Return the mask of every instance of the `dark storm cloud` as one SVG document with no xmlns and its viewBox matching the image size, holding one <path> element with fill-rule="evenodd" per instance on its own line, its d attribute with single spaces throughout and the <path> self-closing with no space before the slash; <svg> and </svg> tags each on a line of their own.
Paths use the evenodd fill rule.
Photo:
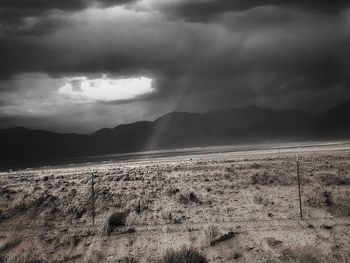
<svg viewBox="0 0 350 263">
<path fill-rule="evenodd" d="M 317 94 L 320 101 L 328 107 L 336 101 L 350 99 L 350 48 L 350 13 L 345 1 L 222 1 L 200 1 L 185 0 L 157 2 L 143 9 L 136 5 L 132 8 L 103 8 L 137 1 L 98 1 L 100 7 L 91 7 L 98 2 L 76 1 L 37 1 L 31 5 L 23 1 L 7 1 L 0 3 L 0 10 L 14 19 L 20 19 L 20 23 L 3 24 L 0 28 L 0 57 L 2 65 L 0 72 L 0 114 L 9 126 L 12 119 L 21 124 L 26 117 L 36 122 L 44 120 L 57 129 L 64 121 L 66 131 L 82 114 L 87 124 L 102 116 L 101 122 L 94 122 L 94 128 L 142 119 L 146 116 L 153 118 L 172 110 L 186 110 L 193 111 L 253 104 L 262 101 L 272 103 L 280 98 L 284 100 L 277 105 L 299 106 L 298 100 L 312 107 L 316 104 L 312 99 Z M 155 92 L 126 101 L 97 102 L 87 105 L 76 105 L 61 98 L 57 92 L 64 84 L 66 77 L 82 76 L 100 79 L 103 73 L 111 78 L 147 76 L 154 79 L 153 84 Z M 83 131 L 86 124 L 79 123 L 76 130 Z M 72 91 L 82 91 L 78 84 L 72 87 Z M 117 118 L 115 108 L 124 113 Z M 68 115 L 66 103 L 70 110 L 77 114 Z M 28 85 L 30 78 L 39 80 Z M 10 10 L 19 12 L 11 16 Z M 102 110 L 103 114 L 96 113 L 97 109 Z M 192 23 L 196 20 L 207 23 Z M 23 74 L 28 74 L 20 81 Z M 132 106 L 139 111 L 134 112 Z M 40 72 L 45 76 L 35 74 Z"/>
<path fill-rule="evenodd" d="M 2 33 L 8 37 L 15 36 L 39 36 L 49 34 L 66 27 L 70 26 L 70 22 L 61 17 L 55 16 L 47 16 L 45 17 L 41 17 L 32 21 L 31 21 L 30 25 L 24 25 L 27 23 L 19 24 L 4 25 L 2 29 Z"/>
<path fill-rule="evenodd" d="M 349 55 L 346 51 L 350 37 L 341 29 L 339 19 L 321 16 L 314 19 L 306 19 L 295 14 L 284 24 L 270 23 L 275 14 L 268 12 L 264 16 L 268 22 L 267 26 L 259 20 L 243 30 L 232 26 L 224 18 L 219 25 L 211 25 L 205 26 L 174 22 L 162 25 L 158 20 L 150 22 L 145 30 L 143 24 L 131 27 L 129 31 L 124 31 L 123 26 L 104 25 L 104 32 L 97 32 L 87 24 L 85 29 L 78 27 L 54 38 L 45 36 L 29 37 L 25 34 L 6 35 L 0 39 L 0 55 L 5 66 L 0 73 L 3 78 L 22 72 L 46 72 L 53 75 L 91 74 L 103 72 L 118 75 L 130 75 L 151 74 L 156 77 L 158 96 L 176 93 L 179 87 L 186 87 L 186 93 L 198 92 L 208 89 L 224 90 L 235 87 L 249 90 L 257 94 L 276 94 L 289 92 L 298 89 L 320 89 L 336 85 L 346 86 L 349 82 L 349 71 L 345 64 Z M 245 17 L 240 16 L 234 21 L 244 23 L 250 18 L 251 10 Z M 262 14 L 267 10 L 257 10 Z M 284 11 L 279 9 L 273 11 Z"/>
<path fill-rule="evenodd" d="M 104 33 L 89 31 L 89 27 L 82 30 L 78 27 L 64 35 L 52 38 L 39 35 L 49 28 L 59 27 L 64 18 L 49 18 L 41 20 L 28 30 L 22 29 L 0 36 L 0 56 L 5 67 L 0 71 L 0 76 L 7 77 L 20 72 L 47 72 L 51 74 L 77 74 L 92 73 L 139 74 L 143 72 L 149 72 L 162 75 L 160 82 L 164 82 L 164 91 L 173 90 L 173 86 L 182 85 L 177 83 L 182 78 L 193 85 L 192 89 L 196 89 L 196 82 L 210 77 L 212 81 L 219 79 L 232 80 L 247 75 L 276 75 L 276 81 L 290 76 L 305 77 L 309 79 L 310 88 L 317 86 L 326 86 L 332 83 L 344 81 L 348 72 L 344 64 L 348 54 L 344 53 L 349 39 L 338 26 L 338 17 L 319 22 L 325 18 L 321 16 L 311 21 L 300 19 L 297 14 L 290 15 L 286 23 L 281 25 L 273 20 L 277 15 L 261 10 L 253 12 L 262 14 L 258 20 L 251 20 L 250 11 L 235 18 L 234 25 L 251 23 L 249 29 L 232 28 L 231 21 L 222 20 L 216 21 L 220 26 L 200 26 L 174 22 L 171 29 L 174 34 L 166 33 L 166 25 L 161 25 L 162 21 L 152 22 L 148 31 L 144 32 L 141 24 L 120 36 L 121 27 L 115 29 L 110 25 L 104 25 Z M 283 12 L 285 9 L 278 9 L 273 12 Z M 207 87 L 211 85 L 200 85 L 202 89 Z M 223 31 L 222 26 L 229 28 Z M 154 38 L 155 33 L 160 37 Z M 177 38 L 174 42 L 171 37 Z"/>
<path fill-rule="evenodd" d="M 25 32 L 0 35 L 0 57 L 4 66 L 0 72 L 0 78 L 8 78 L 16 74 L 26 72 L 46 72 L 54 76 L 105 73 L 120 75 L 158 74 L 160 72 L 168 76 L 180 74 L 185 68 L 181 63 L 194 54 L 194 47 L 201 45 L 198 41 L 196 36 L 191 36 L 191 32 L 180 33 L 180 40 L 184 42 L 185 46 L 180 46 L 171 39 L 171 31 L 175 32 L 179 29 L 173 24 L 171 30 L 162 29 L 161 23 L 152 22 L 151 27 L 146 30 L 142 28 L 143 24 L 134 26 L 133 17 L 127 23 L 131 23 L 130 29 L 126 29 L 118 20 L 114 24 L 90 25 L 83 22 L 75 28 L 69 28 L 60 35 L 50 35 L 46 36 L 36 35 L 29 35 Z M 100 31 L 100 27 L 104 27 L 104 31 Z M 158 35 L 155 39 L 154 34 Z"/>
<path fill-rule="evenodd" d="M 29 72 L 34 71 L 38 68 L 38 65 L 46 65 L 48 71 L 50 66 L 47 60 L 51 59 L 52 55 L 49 51 L 49 47 L 42 45 L 39 41 L 35 40 L 28 39 L 25 37 L 13 37 L 0 37 L 0 57 L 4 66 L 0 72 L 0 78 L 8 78 L 17 73 L 29 71 Z M 53 55 L 56 51 L 52 51 Z"/>
<path fill-rule="evenodd" d="M 71 12 L 85 9 L 90 6 L 94 5 L 98 5 L 104 7 L 133 3 L 138 0 L 23 0 L 2 0 L 0 3 L 0 24 L 8 24 L 12 25 L 17 24 L 21 24 L 25 18 L 32 17 L 39 17 L 47 14 L 53 11 Z"/>
<path fill-rule="evenodd" d="M 248 10 L 257 7 L 274 5 L 279 6 L 298 8 L 314 12 L 331 13 L 337 12 L 349 6 L 349 0 L 336 0 L 332 1 L 324 0 L 261 0 L 181 0 L 169 3 L 159 4 L 161 9 L 177 17 L 181 17 L 193 21 L 206 21 L 219 14 L 227 12 L 239 12 Z"/>
</svg>

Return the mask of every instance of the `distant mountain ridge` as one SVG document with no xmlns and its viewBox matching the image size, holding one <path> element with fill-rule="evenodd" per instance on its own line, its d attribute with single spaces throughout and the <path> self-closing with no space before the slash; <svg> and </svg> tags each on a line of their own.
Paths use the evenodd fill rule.
<svg viewBox="0 0 350 263">
<path fill-rule="evenodd" d="M 239 108 L 212 110 L 205 113 L 171 112 L 153 121 L 141 121 L 129 124 L 124 124 L 111 128 L 103 128 L 89 135 L 71 133 L 65 134 L 39 130 L 33 130 L 22 127 L 18 127 L 0 130 L 0 167 L 10 167 L 17 164 L 33 164 L 57 159 L 143 151 L 186 147 L 219 145 L 243 143 L 256 143 L 264 141 L 274 141 L 278 138 L 289 141 L 302 140 L 339 139 L 350 139 L 350 101 L 341 104 L 321 114 L 315 115 L 309 114 L 302 111 L 288 110 L 273 110 L 260 108 L 254 106 Z"/>
</svg>

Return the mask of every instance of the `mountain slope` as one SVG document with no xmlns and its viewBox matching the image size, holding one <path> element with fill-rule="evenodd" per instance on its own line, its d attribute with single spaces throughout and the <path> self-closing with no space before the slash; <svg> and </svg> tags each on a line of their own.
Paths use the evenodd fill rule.
<svg viewBox="0 0 350 263">
<path fill-rule="evenodd" d="M 44 131 L 27 129 L 22 127 L 0 130 L 0 142 L 1 146 L 0 159 L 2 167 L 20 163 L 32 164 L 36 162 L 42 162 L 70 157 L 78 157 L 142 151 L 149 150 L 198 146 L 220 145 L 238 143 L 252 143 L 280 139 L 290 141 L 294 140 L 327 139 L 350 138 L 350 102 L 346 102 L 316 116 L 300 111 L 277 111 L 253 107 L 213 110 L 203 114 L 196 113 L 176 112 L 167 114 L 153 121 L 143 121 L 120 125 L 112 129 L 104 128 L 90 135 L 68 134 L 62 134 Z"/>
<path fill-rule="evenodd" d="M 337 138 L 348 138 L 350 133 L 350 101 L 336 106 L 329 110 L 317 116 L 316 125 L 316 129 L 322 132 L 322 136 L 326 138 L 333 136 Z"/>
<path fill-rule="evenodd" d="M 0 155 L 1 160 L 23 159 L 27 160 L 48 159 L 59 158 L 71 156 L 76 156 L 87 150 L 88 140 L 89 136 L 85 135 L 69 134 L 61 134 L 52 132 L 37 130 L 32 130 L 21 127 L 17 127 L 3 130 L 0 130 L 0 144 L 2 148 Z"/>
</svg>

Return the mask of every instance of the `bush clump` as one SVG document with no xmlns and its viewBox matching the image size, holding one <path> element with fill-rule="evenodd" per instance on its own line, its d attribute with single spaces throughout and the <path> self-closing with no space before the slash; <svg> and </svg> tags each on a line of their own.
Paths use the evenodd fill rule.
<svg viewBox="0 0 350 263">
<path fill-rule="evenodd" d="M 214 242 L 217 237 L 219 233 L 219 232 L 218 228 L 214 225 L 210 225 L 206 227 L 205 227 L 202 232 L 202 241 L 201 241 L 203 246 L 211 246 L 213 242 Z"/>
<path fill-rule="evenodd" d="M 296 177 L 275 169 L 269 171 L 265 170 L 258 171 L 254 173 L 251 177 L 251 183 L 255 185 L 264 185 L 262 186 L 269 185 L 280 185 L 285 186 L 293 184 L 296 178 Z"/>
<path fill-rule="evenodd" d="M 137 263 L 137 262 L 133 257 L 129 257 L 128 256 L 121 258 L 117 260 L 117 263 Z"/>
<path fill-rule="evenodd" d="M 137 214 L 141 214 L 142 212 L 147 210 L 148 208 L 148 202 L 145 201 L 140 199 L 141 198 L 137 198 L 131 206 L 131 207 Z"/>
<path fill-rule="evenodd" d="M 325 188 L 325 187 L 320 184 L 315 184 L 310 189 L 309 188 L 305 194 L 307 204 L 312 207 L 322 207 L 327 206 L 329 207 L 333 205 L 333 200 L 332 193 L 326 189 Z"/>
<path fill-rule="evenodd" d="M 350 185 L 350 177 L 344 174 L 340 174 L 329 172 L 320 172 L 316 174 L 316 175 L 319 181 L 323 184 L 327 186 L 337 185 L 338 186 L 343 186 Z"/>
<path fill-rule="evenodd" d="M 182 249 L 178 251 L 172 250 L 174 249 L 168 250 L 166 252 L 159 263 L 207 263 L 208 261 L 204 255 L 196 249 L 192 248 L 182 248 Z"/>
<path fill-rule="evenodd" d="M 44 259 L 41 255 L 34 253 L 36 252 L 24 251 L 26 252 L 17 253 L 7 257 L 4 262 L 9 263 L 47 263 L 48 261 Z"/>
<path fill-rule="evenodd" d="M 264 171 L 265 172 L 257 172 L 254 174 L 253 174 L 251 178 L 252 184 L 267 185 L 272 184 L 274 183 L 276 178 L 268 174 Z"/>
<path fill-rule="evenodd" d="M 330 263 L 344 263 L 349 262 L 350 258 L 350 254 L 346 252 L 341 251 L 337 251 L 336 253 L 325 254 L 319 249 L 309 246 L 304 247 L 290 248 L 283 249 L 281 257 L 281 262 L 292 263 L 321 263 L 325 262 Z"/>
<path fill-rule="evenodd" d="M 170 197 L 178 193 L 179 192 L 181 191 L 177 188 L 172 186 L 169 187 L 165 189 L 165 194 Z"/>
<path fill-rule="evenodd" d="M 111 214 L 110 214 L 107 219 L 103 228 L 103 232 L 108 235 L 110 235 L 117 227 L 125 225 L 128 214 L 128 212 L 115 212 Z"/>
<path fill-rule="evenodd" d="M 194 192 L 183 193 L 179 192 L 176 195 L 175 193 L 175 198 L 178 203 L 186 205 L 190 203 L 198 203 L 200 204 L 201 202 Z"/>
</svg>

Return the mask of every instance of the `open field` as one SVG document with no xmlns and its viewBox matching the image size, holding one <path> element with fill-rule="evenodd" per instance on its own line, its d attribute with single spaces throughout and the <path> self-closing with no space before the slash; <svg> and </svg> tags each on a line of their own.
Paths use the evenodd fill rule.
<svg viewBox="0 0 350 263">
<path fill-rule="evenodd" d="M 173 262 L 164 260 L 164 255 L 172 249 L 177 251 L 184 247 L 193 248 L 212 262 L 350 262 L 350 146 L 346 143 L 297 146 L 293 145 L 281 147 L 280 154 L 274 149 L 246 149 L 242 151 L 217 150 L 178 156 L 170 156 L 66 166 L 42 168 L 0 173 L 0 262 L 23 262 L 21 258 L 30 256 L 43 260 L 38 262 Z M 302 207 L 304 219 L 300 220 L 295 153 L 299 151 Z M 95 207 L 95 224 L 93 224 L 93 207 Z M 94 191 L 91 182 L 94 175 Z"/>
</svg>

